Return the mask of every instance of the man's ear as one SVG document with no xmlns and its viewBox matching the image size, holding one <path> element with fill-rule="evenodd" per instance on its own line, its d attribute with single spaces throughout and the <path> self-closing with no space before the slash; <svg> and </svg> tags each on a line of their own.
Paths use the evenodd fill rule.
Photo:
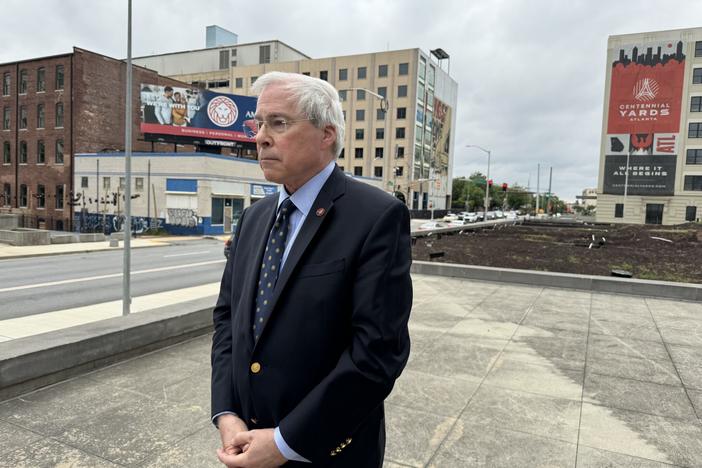
<svg viewBox="0 0 702 468">
<path fill-rule="evenodd" d="M 336 127 L 332 125 L 326 125 L 323 130 L 322 145 L 324 149 L 330 148 L 334 145 L 336 141 L 337 133 Z"/>
</svg>

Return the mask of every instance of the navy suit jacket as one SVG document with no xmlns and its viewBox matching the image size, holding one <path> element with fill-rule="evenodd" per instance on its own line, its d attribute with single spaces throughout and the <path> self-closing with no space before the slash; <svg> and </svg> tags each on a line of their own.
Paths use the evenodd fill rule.
<svg viewBox="0 0 702 468">
<path fill-rule="evenodd" d="M 212 416 L 224 411 L 234 411 L 252 428 L 278 428 L 289 446 L 316 466 L 365 467 L 382 465 L 385 440 L 383 403 L 408 360 L 410 345 L 407 325 L 412 302 L 410 225 L 408 211 L 404 204 L 378 189 L 349 178 L 337 166 L 324 185 L 299 231 L 274 288 L 272 313 L 263 326 L 259 340 L 254 342 L 252 334 L 253 310 L 262 255 L 277 209 L 277 195 L 262 199 L 245 210 L 237 226 L 214 314 L 214 331 L 212 351 Z"/>
</svg>

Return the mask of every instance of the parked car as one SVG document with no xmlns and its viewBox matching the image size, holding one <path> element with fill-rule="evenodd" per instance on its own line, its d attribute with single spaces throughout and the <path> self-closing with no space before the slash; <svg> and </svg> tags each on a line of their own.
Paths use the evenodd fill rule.
<svg viewBox="0 0 702 468">
<path fill-rule="evenodd" d="M 464 223 L 473 223 L 477 221 L 478 221 L 478 214 L 474 212 L 465 212 L 464 211 L 463 216 Z"/>
<path fill-rule="evenodd" d="M 496 219 L 496 213 L 493 211 L 488 211 L 486 217 L 487 220 Z"/>
<path fill-rule="evenodd" d="M 423 230 L 428 230 L 439 229 L 443 228 L 448 227 L 447 224 L 441 223 L 443 222 L 434 221 L 430 221 L 420 225 L 418 229 Z"/>
<path fill-rule="evenodd" d="M 505 214 L 506 219 L 508 219 L 513 220 L 518 218 L 517 212 L 515 211 L 510 211 Z"/>
<path fill-rule="evenodd" d="M 502 210 L 496 210 L 495 213 L 495 217 L 498 219 L 503 218 L 505 216 Z"/>
<path fill-rule="evenodd" d="M 457 219 L 458 221 L 458 215 L 448 212 L 443 218 L 443 221 L 446 222 L 455 222 Z"/>
</svg>

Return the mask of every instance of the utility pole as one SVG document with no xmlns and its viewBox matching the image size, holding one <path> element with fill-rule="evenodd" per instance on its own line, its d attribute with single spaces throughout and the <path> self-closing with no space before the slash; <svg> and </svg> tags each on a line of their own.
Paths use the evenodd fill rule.
<svg viewBox="0 0 702 468">
<path fill-rule="evenodd" d="M 547 200 L 547 214 L 551 214 L 551 198 L 552 178 L 552 167 L 550 167 L 549 176 L 549 184 Z"/>
<path fill-rule="evenodd" d="M 125 130 L 125 182 L 126 186 L 125 199 L 124 240 L 123 273 L 123 316 L 129 315 L 131 302 L 130 287 L 130 279 L 131 267 L 130 263 L 131 225 L 131 163 L 132 141 L 132 31 L 132 0 L 128 0 L 128 20 L 126 77 Z"/>
<path fill-rule="evenodd" d="M 539 176 L 541 175 L 541 164 L 537 164 L 536 167 L 536 213 L 538 216 L 539 212 L 539 197 L 540 199 L 539 190 L 539 184 L 540 180 Z"/>
</svg>

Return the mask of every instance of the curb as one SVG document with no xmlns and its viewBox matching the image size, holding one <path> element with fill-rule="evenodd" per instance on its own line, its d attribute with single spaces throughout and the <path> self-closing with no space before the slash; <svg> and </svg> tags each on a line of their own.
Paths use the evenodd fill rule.
<svg viewBox="0 0 702 468">
<path fill-rule="evenodd" d="M 37 389 L 90 371 L 207 333 L 213 330 L 212 313 L 215 298 L 209 297 L 139 313 L 109 319 L 0 343 L 0 402 Z"/>
<path fill-rule="evenodd" d="M 691 301 L 702 302 L 702 285 L 638 279 L 537 271 L 466 265 L 419 261 L 413 261 L 411 268 L 411 273 L 487 281 L 512 283 L 600 292 Z"/>
</svg>

